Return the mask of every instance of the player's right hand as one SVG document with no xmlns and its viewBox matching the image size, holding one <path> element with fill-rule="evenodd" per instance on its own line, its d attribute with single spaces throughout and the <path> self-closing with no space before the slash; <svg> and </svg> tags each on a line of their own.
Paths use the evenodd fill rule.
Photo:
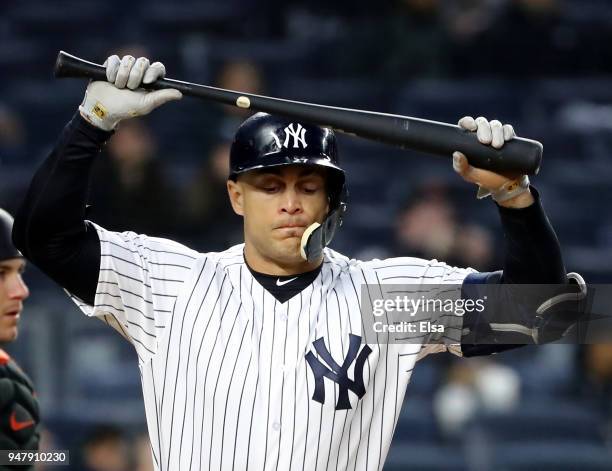
<svg viewBox="0 0 612 471">
<path fill-rule="evenodd" d="M 169 101 L 181 99 L 182 95 L 180 91 L 172 89 L 168 89 L 153 91 L 146 91 L 139 87 L 143 84 L 149 84 L 165 76 L 165 67 L 161 62 L 150 63 L 149 59 L 143 57 L 136 59 L 130 55 L 124 56 L 121 60 L 117 55 L 109 56 L 105 62 L 107 81 L 94 81 L 88 85 L 83 102 L 79 108 L 81 115 L 94 126 L 107 131 L 113 130 L 121 120 L 148 114 L 154 109 Z"/>
</svg>

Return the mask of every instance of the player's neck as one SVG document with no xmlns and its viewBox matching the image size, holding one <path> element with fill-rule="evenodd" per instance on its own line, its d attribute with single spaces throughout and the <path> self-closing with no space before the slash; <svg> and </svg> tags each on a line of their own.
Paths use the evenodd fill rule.
<svg viewBox="0 0 612 471">
<path fill-rule="evenodd" d="M 244 253 L 245 260 L 250 269 L 258 273 L 262 274 L 278 276 L 295 275 L 313 271 L 320 266 L 322 262 L 322 258 L 314 262 L 302 261 L 295 263 L 284 263 L 280 261 L 268 258 L 259 253 L 248 245 L 250 244 L 245 244 Z"/>
</svg>

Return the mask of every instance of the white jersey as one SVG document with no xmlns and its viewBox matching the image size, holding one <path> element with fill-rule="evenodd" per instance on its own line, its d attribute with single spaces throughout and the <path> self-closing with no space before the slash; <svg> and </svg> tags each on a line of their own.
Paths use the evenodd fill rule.
<svg viewBox="0 0 612 471">
<path fill-rule="evenodd" d="M 322 270 L 312 284 L 283 304 L 258 283 L 245 264 L 242 244 L 219 253 L 198 253 L 174 242 L 135 234 L 109 232 L 96 226 L 101 243 L 101 267 L 94 307 L 76 300 L 87 315 L 101 318 L 130 341 L 137 352 L 155 469 L 162 471 L 217 470 L 373 471 L 382 469 L 415 361 L 428 353 L 450 349 L 459 354 L 460 323 L 443 335 L 429 338 L 428 344 L 361 344 L 362 320 L 360 313 L 361 284 L 460 284 L 471 270 L 454 268 L 439 262 L 412 258 L 397 258 L 364 262 L 351 260 L 330 249 L 325 249 Z"/>
</svg>

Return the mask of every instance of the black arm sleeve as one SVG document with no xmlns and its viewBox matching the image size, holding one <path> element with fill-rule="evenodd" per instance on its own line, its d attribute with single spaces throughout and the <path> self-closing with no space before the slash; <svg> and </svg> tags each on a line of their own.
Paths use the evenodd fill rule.
<svg viewBox="0 0 612 471">
<path fill-rule="evenodd" d="M 100 264 L 100 244 L 96 231 L 85 222 L 86 201 L 93 164 L 102 147 L 112 134 L 94 127 L 84 120 L 78 112 L 63 130 L 55 147 L 33 178 L 25 199 L 16 217 L 13 230 L 13 242 L 27 258 L 60 285 L 89 304 L 93 304 L 95 296 Z"/>
<path fill-rule="evenodd" d="M 505 262 L 501 282 L 519 284 L 562 284 L 566 282 L 566 274 L 558 239 L 542 207 L 539 194 L 535 188 L 531 187 L 535 202 L 527 208 L 515 209 L 498 206 L 505 242 Z"/>
<path fill-rule="evenodd" d="M 477 299 L 482 297 L 483 290 L 477 285 L 490 284 L 543 285 L 561 285 L 567 283 L 565 267 L 562 259 L 560 245 L 555 233 L 543 209 L 538 191 L 531 187 L 535 202 L 527 208 L 515 209 L 498 206 L 505 240 L 505 259 L 503 271 L 469 275 L 464 283 L 463 290 L 463 297 Z M 491 323 L 504 324 L 525 325 L 525 317 L 535 319 L 535 310 L 528 307 L 522 309 L 514 299 L 497 299 L 498 305 L 504 308 L 488 309 L 481 313 L 468 313 L 464 319 L 464 327 L 469 333 L 462 337 L 462 352 L 465 357 L 491 354 L 522 346 L 527 343 L 518 344 L 512 343 L 510 339 L 517 337 L 515 332 L 496 332 L 491 328 Z M 508 295 L 511 291 L 503 290 L 504 295 Z"/>
</svg>

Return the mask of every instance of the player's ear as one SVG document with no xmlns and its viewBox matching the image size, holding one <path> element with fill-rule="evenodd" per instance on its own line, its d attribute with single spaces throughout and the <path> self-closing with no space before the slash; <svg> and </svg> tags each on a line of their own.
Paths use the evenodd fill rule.
<svg viewBox="0 0 612 471">
<path fill-rule="evenodd" d="M 241 216 L 245 215 L 244 214 L 243 209 L 243 194 L 241 185 L 236 181 L 229 179 L 227 182 L 227 187 L 228 193 L 232 207 L 235 213 Z"/>
</svg>

